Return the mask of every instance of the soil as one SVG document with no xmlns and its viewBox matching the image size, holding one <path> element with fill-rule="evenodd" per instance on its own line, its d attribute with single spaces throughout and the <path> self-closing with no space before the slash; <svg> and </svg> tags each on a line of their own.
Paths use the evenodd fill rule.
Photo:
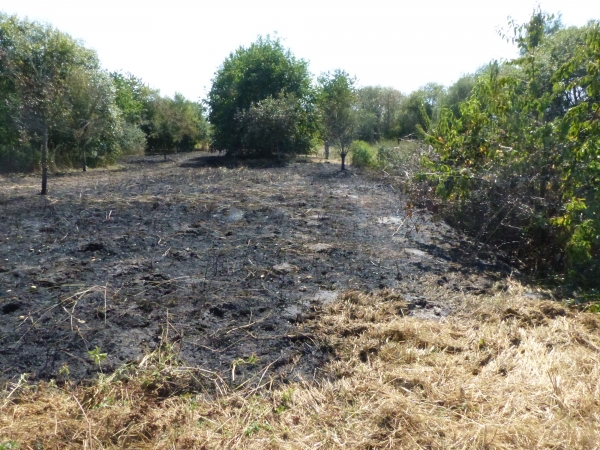
<svg viewBox="0 0 600 450">
<path fill-rule="evenodd" d="M 212 371 L 237 385 L 258 376 L 281 377 L 290 380 L 311 378 L 330 355 L 328 347 L 301 330 L 301 325 L 346 290 L 372 291 L 386 289 L 401 292 L 410 313 L 436 320 L 452 312 L 451 292 L 483 293 L 499 287 L 506 276 L 506 267 L 425 211 L 415 208 L 395 187 L 352 170 L 341 172 L 337 164 L 307 159 L 281 166 L 244 163 L 204 153 L 175 155 L 165 162 L 161 156 L 134 157 L 121 162 L 119 167 L 50 177 L 48 196 L 38 196 L 39 179 L 33 176 L 0 178 L 0 380 L 13 379 L 26 372 L 31 380 L 87 380 L 100 371 L 108 373 L 128 362 L 138 362 L 166 341 L 177 346 L 186 364 Z"/>
</svg>

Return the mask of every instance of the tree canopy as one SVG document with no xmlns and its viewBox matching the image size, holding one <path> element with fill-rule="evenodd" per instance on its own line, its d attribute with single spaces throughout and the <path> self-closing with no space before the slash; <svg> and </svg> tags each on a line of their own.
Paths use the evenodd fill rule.
<svg viewBox="0 0 600 450">
<path fill-rule="evenodd" d="M 72 111 L 69 104 L 69 79 L 75 71 L 99 71 L 99 66 L 95 53 L 86 49 L 69 36 L 51 27 L 2 15 L 0 19 L 0 53 L 2 57 L 1 75 L 10 81 L 2 95 L 8 100 L 12 107 L 4 111 L 11 116 L 13 126 L 24 142 L 41 142 L 42 176 L 42 195 L 47 193 L 48 145 L 53 138 L 52 133 L 61 131 L 61 125 L 67 122 Z"/>
</svg>

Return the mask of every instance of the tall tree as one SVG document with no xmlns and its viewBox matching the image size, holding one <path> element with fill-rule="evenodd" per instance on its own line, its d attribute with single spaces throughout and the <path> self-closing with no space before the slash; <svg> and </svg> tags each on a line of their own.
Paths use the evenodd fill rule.
<svg viewBox="0 0 600 450">
<path fill-rule="evenodd" d="M 356 125 L 356 115 L 354 107 L 356 100 L 356 94 L 355 87 L 356 79 L 343 70 L 338 69 L 333 72 L 324 73 L 318 79 L 320 89 L 318 97 L 318 101 L 322 118 L 325 139 L 339 145 L 339 152 L 341 159 L 341 171 L 345 170 L 345 159 L 349 150 L 349 146 L 353 139 Z"/>
</svg>

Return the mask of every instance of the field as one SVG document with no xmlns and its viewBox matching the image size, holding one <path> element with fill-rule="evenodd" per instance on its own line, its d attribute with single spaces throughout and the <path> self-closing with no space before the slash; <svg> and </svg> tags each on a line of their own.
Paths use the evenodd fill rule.
<svg viewBox="0 0 600 450">
<path fill-rule="evenodd" d="M 350 171 L 341 174 L 337 165 L 309 158 L 282 166 L 248 163 L 197 153 L 169 157 L 138 157 L 123 161 L 119 167 L 51 177 L 49 197 L 37 196 L 37 177 L 0 178 L 0 376 L 6 389 L 0 399 L 0 448 L 373 448 L 598 448 L 599 361 L 600 343 L 597 318 L 542 299 L 543 294 L 522 288 L 504 263 L 412 204 L 390 180 Z"/>
</svg>

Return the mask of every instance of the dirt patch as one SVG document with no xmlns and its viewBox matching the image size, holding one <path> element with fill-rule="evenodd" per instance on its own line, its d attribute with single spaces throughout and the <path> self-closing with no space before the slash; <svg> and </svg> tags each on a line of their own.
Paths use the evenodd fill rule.
<svg viewBox="0 0 600 450">
<path fill-rule="evenodd" d="M 324 163 L 298 163 L 285 166 L 251 165 L 202 154 L 176 156 L 165 162 L 159 157 L 134 158 L 117 169 L 74 173 L 50 179 L 50 196 L 36 196 L 38 181 L 35 177 L 0 178 L 0 243 L 0 377 L 6 379 L 30 372 L 30 379 L 87 379 L 99 371 L 110 371 L 129 361 L 137 361 L 159 346 L 165 335 L 179 346 L 186 363 L 219 373 L 239 385 L 267 370 L 291 380 L 310 377 L 329 357 L 329 351 L 309 336 L 299 334 L 298 325 L 320 313 L 322 305 L 334 301 L 339 292 L 354 289 L 366 292 L 385 289 L 400 292 L 408 306 L 405 313 L 436 319 L 448 314 L 453 306 L 447 301 L 449 291 L 480 293 L 495 289 L 504 276 L 503 267 L 490 256 L 484 261 L 473 256 L 473 246 L 443 223 L 433 222 L 425 211 L 406 210 L 404 198 L 391 187 L 351 172 L 340 173 L 337 166 Z"/>
</svg>

